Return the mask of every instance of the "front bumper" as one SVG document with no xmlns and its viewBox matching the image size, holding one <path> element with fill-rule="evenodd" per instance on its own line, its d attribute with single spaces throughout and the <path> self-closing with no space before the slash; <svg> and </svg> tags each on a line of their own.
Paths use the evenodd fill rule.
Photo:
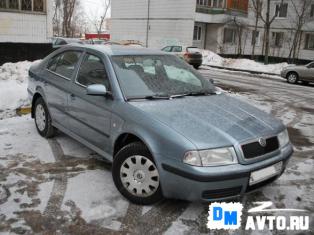
<svg viewBox="0 0 314 235">
<path fill-rule="evenodd" d="M 265 160 L 246 165 L 239 164 L 226 166 L 210 167 L 196 167 L 187 165 L 183 163 L 179 163 L 169 159 L 163 162 L 160 166 L 162 168 L 160 176 L 163 194 L 167 198 L 174 198 L 191 201 L 211 201 L 224 200 L 241 197 L 246 193 L 250 192 L 270 183 L 279 177 L 284 171 L 289 159 L 293 153 L 292 145 L 289 144 L 280 151 L 280 154 Z M 249 180 L 251 172 L 270 166 L 281 161 L 284 163 L 280 174 L 252 186 L 249 186 Z"/>
<path fill-rule="evenodd" d="M 280 74 L 282 78 L 286 78 L 287 74 L 287 71 L 283 70 L 282 70 Z"/>
</svg>

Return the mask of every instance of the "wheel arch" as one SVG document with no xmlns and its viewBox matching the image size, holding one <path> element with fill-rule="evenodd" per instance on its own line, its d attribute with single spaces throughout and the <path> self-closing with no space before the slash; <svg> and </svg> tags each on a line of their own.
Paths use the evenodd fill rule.
<svg viewBox="0 0 314 235">
<path fill-rule="evenodd" d="M 31 108 L 31 117 L 34 118 L 34 110 L 35 102 L 36 102 L 38 98 L 43 98 L 45 101 L 45 98 L 43 90 L 39 85 L 36 89 L 32 99 Z"/>
<path fill-rule="evenodd" d="M 144 144 L 148 149 L 154 158 L 153 153 L 149 145 L 146 141 L 144 141 L 142 137 L 140 137 L 138 136 L 140 135 L 129 132 L 126 132 L 122 133 L 115 139 L 113 147 L 113 159 L 117 153 L 125 146 L 131 143 L 138 142 L 140 142 Z"/>
<path fill-rule="evenodd" d="M 31 117 L 34 118 L 35 106 L 36 101 L 40 98 L 43 98 L 41 94 L 38 92 L 36 92 L 33 97 L 31 107 L 32 107 L 31 110 Z"/>
</svg>

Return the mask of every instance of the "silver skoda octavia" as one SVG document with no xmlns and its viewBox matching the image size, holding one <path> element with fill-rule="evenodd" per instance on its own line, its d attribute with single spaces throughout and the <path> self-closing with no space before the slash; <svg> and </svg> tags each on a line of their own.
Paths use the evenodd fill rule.
<svg viewBox="0 0 314 235">
<path fill-rule="evenodd" d="M 58 129 L 95 151 L 112 163 L 112 173 L 115 185 L 122 195 L 136 204 L 152 204 L 163 198 L 175 198 L 193 201 L 198 200 L 208 201 L 228 199 L 241 196 L 246 193 L 259 188 L 273 181 L 282 174 L 293 151 L 285 126 L 279 121 L 267 114 L 249 105 L 227 95 L 218 93 L 212 83 L 204 78 L 190 66 L 175 56 L 152 50 L 117 46 L 71 45 L 62 48 L 54 52 L 37 65 L 32 67 L 29 72 L 29 93 L 32 98 L 32 114 L 39 134 L 47 138 L 52 137 Z"/>
</svg>

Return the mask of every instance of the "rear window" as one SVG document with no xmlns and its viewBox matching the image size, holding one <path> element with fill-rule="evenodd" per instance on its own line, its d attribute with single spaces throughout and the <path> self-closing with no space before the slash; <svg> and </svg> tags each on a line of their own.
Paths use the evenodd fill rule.
<svg viewBox="0 0 314 235">
<path fill-rule="evenodd" d="M 194 53 L 201 53 L 201 50 L 199 48 L 195 47 L 188 47 L 186 48 L 187 52 Z"/>
</svg>

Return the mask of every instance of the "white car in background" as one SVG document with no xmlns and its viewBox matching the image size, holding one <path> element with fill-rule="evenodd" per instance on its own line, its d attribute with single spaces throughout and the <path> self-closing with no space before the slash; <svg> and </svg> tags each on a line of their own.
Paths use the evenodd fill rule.
<svg viewBox="0 0 314 235">
<path fill-rule="evenodd" d="M 174 54 L 175 54 L 186 61 L 186 62 L 190 64 L 196 69 L 198 69 L 202 64 L 203 60 L 202 55 L 200 51 L 197 47 L 191 47 L 173 46 L 167 46 L 162 49 L 162 51 L 167 52 Z"/>
</svg>

